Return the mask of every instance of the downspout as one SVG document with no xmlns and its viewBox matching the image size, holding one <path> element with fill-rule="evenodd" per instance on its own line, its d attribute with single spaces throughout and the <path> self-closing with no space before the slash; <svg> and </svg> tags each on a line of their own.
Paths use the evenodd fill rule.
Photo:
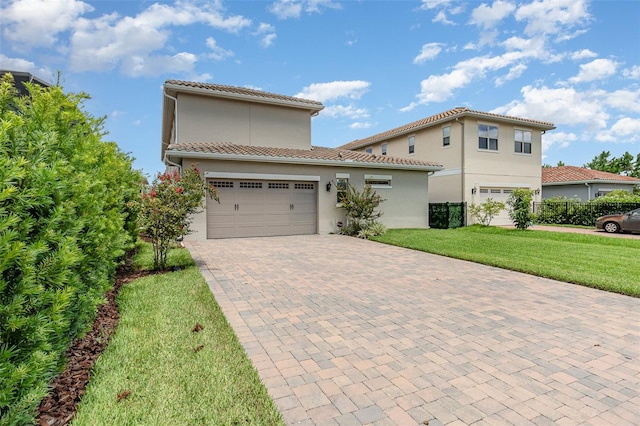
<svg viewBox="0 0 640 426">
<path fill-rule="evenodd" d="M 464 122 L 459 121 L 459 117 L 455 117 L 455 121 L 461 125 L 461 202 L 465 203 L 465 182 L 466 178 L 465 171 L 465 133 Z"/>
<path fill-rule="evenodd" d="M 585 186 L 587 186 L 588 192 L 588 196 L 587 201 L 591 200 L 591 188 L 589 184 L 590 183 L 585 182 Z"/>
<path fill-rule="evenodd" d="M 178 102 L 177 98 L 167 94 L 165 88 L 163 91 L 163 95 L 170 99 L 172 99 L 174 102 L 174 143 L 177 143 L 178 129 L 178 117 L 177 112 Z M 170 166 L 177 167 L 181 175 L 182 173 L 182 165 L 181 165 L 170 160 L 165 152 L 163 160 L 164 163 Z"/>
</svg>

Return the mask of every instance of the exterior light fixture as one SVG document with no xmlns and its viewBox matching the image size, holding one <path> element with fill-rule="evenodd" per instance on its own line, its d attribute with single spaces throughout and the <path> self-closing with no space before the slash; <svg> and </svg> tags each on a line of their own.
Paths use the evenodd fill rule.
<svg viewBox="0 0 640 426">
<path fill-rule="evenodd" d="M 331 191 L 331 186 L 332 186 L 331 182 L 328 182 L 326 185 L 326 191 L 329 192 Z"/>
</svg>

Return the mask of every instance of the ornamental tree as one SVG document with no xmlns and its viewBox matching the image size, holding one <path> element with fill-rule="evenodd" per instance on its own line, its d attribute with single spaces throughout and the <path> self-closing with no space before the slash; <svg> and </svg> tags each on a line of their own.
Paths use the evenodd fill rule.
<svg viewBox="0 0 640 426">
<path fill-rule="evenodd" d="M 218 191 L 211 185 L 207 184 L 196 167 L 192 166 L 191 168 L 183 170 L 182 175 L 177 171 L 158 174 L 150 186 L 143 191 L 140 211 L 141 227 L 142 232 L 151 240 L 154 250 L 154 267 L 157 271 L 166 268 L 167 253 L 172 243 L 192 232 L 190 228 L 193 215 L 201 212 L 204 206 L 203 202 L 207 195 L 219 203 Z"/>
</svg>

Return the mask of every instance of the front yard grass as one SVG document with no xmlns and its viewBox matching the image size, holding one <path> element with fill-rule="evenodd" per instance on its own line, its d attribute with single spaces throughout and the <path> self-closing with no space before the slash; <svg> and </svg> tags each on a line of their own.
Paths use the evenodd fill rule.
<svg viewBox="0 0 640 426">
<path fill-rule="evenodd" d="M 201 274 L 186 249 L 174 249 L 169 252 L 168 265 L 182 267 L 179 271 L 143 277 L 123 286 L 118 297 L 121 319 L 116 332 L 105 351 L 97 361 L 86 393 L 83 397 L 73 425 L 218 425 L 283 425 L 281 417 L 231 328 L 227 322 Z M 153 251 L 146 243 L 134 263 L 140 268 L 150 268 L 153 262 Z M 199 331 L 193 331 L 198 324 L 203 328 Z"/>
<path fill-rule="evenodd" d="M 375 241 L 484 264 L 591 287 L 636 297 L 640 297 L 640 239 L 609 238 L 600 236 L 543 231 L 509 229 L 474 225 L 469 227 L 445 230 L 435 229 L 390 229 L 384 236 L 374 237 Z"/>
</svg>

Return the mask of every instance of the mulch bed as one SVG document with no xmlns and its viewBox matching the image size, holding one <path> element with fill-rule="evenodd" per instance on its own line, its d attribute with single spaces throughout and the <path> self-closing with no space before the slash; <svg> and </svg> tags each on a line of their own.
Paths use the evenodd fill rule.
<svg viewBox="0 0 640 426">
<path fill-rule="evenodd" d="M 106 347 L 110 337 L 114 332 L 120 317 L 116 300 L 119 291 L 123 285 L 136 279 L 148 275 L 158 273 L 157 271 L 133 271 L 129 268 L 124 268 L 118 272 L 113 289 L 106 293 L 107 302 L 99 307 L 91 330 L 83 338 L 76 340 L 68 350 L 66 355 L 67 361 L 65 370 L 50 383 L 51 389 L 50 393 L 41 403 L 38 410 L 37 420 L 39 425 L 54 426 L 65 425 L 71 421 L 76 412 L 77 407 L 89 381 L 91 370 L 95 364 L 97 359 Z"/>
</svg>

